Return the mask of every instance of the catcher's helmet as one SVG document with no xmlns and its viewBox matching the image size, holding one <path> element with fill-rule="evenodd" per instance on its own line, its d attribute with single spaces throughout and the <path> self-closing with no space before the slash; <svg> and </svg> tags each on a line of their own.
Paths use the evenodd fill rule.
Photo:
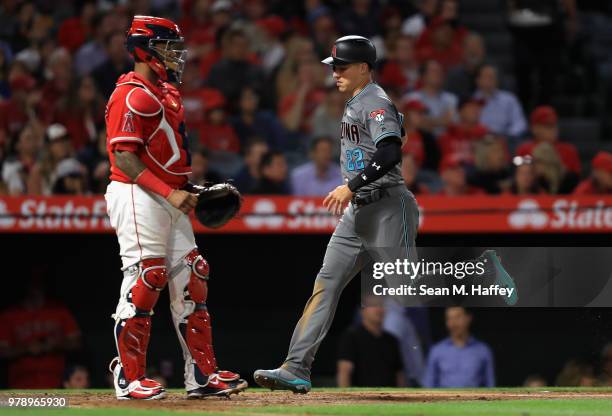
<svg viewBox="0 0 612 416">
<path fill-rule="evenodd" d="M 145 62 L 163 81 L 180 82 L 186 59 L 186 50 L 184 44 L 184 39 L 178 25 L 168 19 L 148 16 L 136 15 L 127 34 L 126 47 L 137 62 Z"/>
<path fill-rule="evenodd" d="M 347 65 L 353 63 L 367 63 L 370 67 L 374 67 L 376 60 L 376 50 L 374 44 L 368 39 L 361 36 L 351 35 L 342 37 L 336 40 L 332 50 L 331 56 L 323 60 L 322 63 L 329 65 L 337 65 L 335 66 Z"/>
</svg>

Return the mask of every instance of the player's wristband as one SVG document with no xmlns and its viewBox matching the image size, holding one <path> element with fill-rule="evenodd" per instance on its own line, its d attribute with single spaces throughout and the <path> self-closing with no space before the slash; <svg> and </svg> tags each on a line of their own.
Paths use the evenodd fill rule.
<svg viewBox="0 0 612 416">
<path fill-rule="evenodd" d="M 150 191 L 162 196 L 162 197 L 166 198 L 172 193 L 173 189 L 154 174 L 150 170 L 145 168 L 138 176 L 135 180 L 135 183 Z"/>
</svg>

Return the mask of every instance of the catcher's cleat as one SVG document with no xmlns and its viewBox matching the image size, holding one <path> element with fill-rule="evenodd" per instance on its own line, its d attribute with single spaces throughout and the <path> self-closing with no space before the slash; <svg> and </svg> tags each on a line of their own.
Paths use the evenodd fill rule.
<svg viewBox="0 0 612 416">
<path fill-rule="evenodd" d="M 487 263 L 486 270 L 494 273 L 495 279 L 495 284 L 496 284 L 505 289 L 515 288 L 510 297 L 504 296 L 503 298 L 506 303 L 511 306 L 515 305 L 518 301 L 518 290 L 513 279 L 503 266 L 501 262 L 501 259 L 494 250 L 487 250 L 478 258 L 483 260 Z"/>
<path fill-rule="evenodd" d="M 248 387 L 248 383 L 242 379 L 236 379 L 228 381 L 222 381 L 220 373 L 224 373 L 224 376 L 229 376 L 233 377 L 238 375 L 227 371 L 222 371 L 213 374 L 208 377 L 208 381 L 206 385 L 192 390 L 187 391 L 187 397 L 190 399 L 195 399 L 214 396 L 224 396 L 229 398 L 231 394 L 237 394 L 243 391 Z"/>
<path fill-rule="evenodd" d="M 254 372 L 254 381 L 262 387 L 271 389 L 272 390 L 289 390 L 295 393 L 306 394 L 311 390 L 312 386 L 310 381 L 298 377 L 283 368 L 279 368 L 272 370 L 258 370 Z"/>
<path fill-rule="evenodd" d="M 236 381 L 240 379 L 240 374 L 225 370 L 218 370 L 214 372 L 217 374 L 219 380 L 225 382 Z"/>
<path fill-rule="evenodd" d="M 113 376 L 116 395 L 118 400 L 155 400 L 164 398 L 166 393 L 162 385 L 156 381 L 145 377 L 129 382 L 125 378 L 124 372 L 118 357 L 116 357 L 110 362 L 109 369 Z"/>
</svg>

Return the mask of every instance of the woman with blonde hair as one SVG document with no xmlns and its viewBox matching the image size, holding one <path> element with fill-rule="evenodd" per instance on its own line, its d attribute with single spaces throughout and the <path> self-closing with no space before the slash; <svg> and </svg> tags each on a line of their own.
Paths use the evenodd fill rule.
<svg viewBox="0 0 612 416">
<path fill-rule="evenodd" d="M 542 142 L 535 147 L 532 153 L 534 164 L 535 172 L 538 179 L 548 194 L 567 194 L 571 193 L 578 183 L 578 176 L 565 168 L 558 154 L 553 145 L 547 142 Z"/>
</svg>

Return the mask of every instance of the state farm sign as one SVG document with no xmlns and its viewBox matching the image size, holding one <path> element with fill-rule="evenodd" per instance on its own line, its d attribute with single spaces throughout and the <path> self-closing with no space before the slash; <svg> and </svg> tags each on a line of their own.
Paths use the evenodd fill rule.
<svg viewBox="0 0 612 416">
<path fill-rule="evenodd" d="M 508 222 L 511 227 L 517 229 L 531 228 L 536 229 L 550 228 L 564 230 L 612 230 L 612 207 L 603 200 L 598 200 L 589 205 L 581 204 L 580 200 L 569 198 L 561 198 L 554 201 L 551 205 L 549 210 L 544 210 L 538 201 L 534 199 L 527 199 L 520 201 L 516 210 L 509 215 Z"/>
<path fill-rule="evenodd" d="M 477 196 L 463 197 L 423 196 L 418 198 L 420 213 L 419 233 L 508 233 L 575 232 L 612 233 L 612 197 L 602 196 L 565 197 L 543 196 L 526 197 L 506 196 Z M 100 196 L 82 197 L 0 197 L 0 233 L 109 233 L 113 232 L 106 214 L 105 200 Z M 195 233 L 282 233 L 291 234 L 318 233 L 328 234 L 333 232 L 339 218 L 328 213 L 322 205 L 323 198 L 307 197 L 246 196 L 240 214 L 221 229 L 211 230 L 205 228 L 192 218 Z"/>
</svg>

